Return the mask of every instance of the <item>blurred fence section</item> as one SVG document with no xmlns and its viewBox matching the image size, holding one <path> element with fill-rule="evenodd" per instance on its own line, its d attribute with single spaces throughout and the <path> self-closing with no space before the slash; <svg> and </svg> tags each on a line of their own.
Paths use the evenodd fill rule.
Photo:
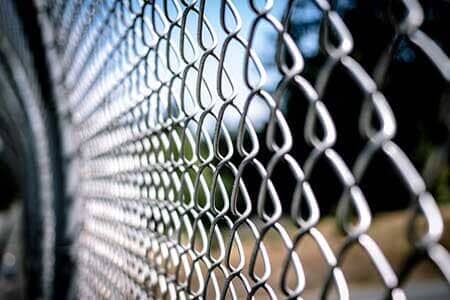
<svg viewBox="0 0 450 300">
<path fill-rule="evenodd" d="M 192 299 L 293 298 L 311 295 L 349 299 L 356 283 L 376 283 L 384 296 L 403 300 L 409 277 L 425 279 L 414 272 L 425 261 L 438 271 L 425 278 L 450 282 L 450 261 L 447 225 L 449 194 L 448 178 L 450 47 L 448 31 L 450 6 L 448 1 L 311 1 L 287 1 L 83 0 L 39 1 L 40 17 L 48 51 L 64 134 L 70 186 L 81 228 L 73 251 L 78 265 L 76 285 L 81 298 L 139 297 Z"/>
</svg>

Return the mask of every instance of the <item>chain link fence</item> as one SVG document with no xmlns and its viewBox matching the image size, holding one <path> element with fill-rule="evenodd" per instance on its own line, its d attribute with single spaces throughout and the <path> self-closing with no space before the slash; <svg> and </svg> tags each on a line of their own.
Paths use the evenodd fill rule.
<svg viewBox="0 0 450 300">
<path fill-rule="evenodd" d="M 435 197 L 447 198 L 448 181 L 434 189 L 433 170 L 440 166 L 448 171 L 448 113 L 450 62 L 444 47 L 449 36 L 430 29 L 439 14 L 430 13 L 430 4 L 412 0 L 380 1 L 376 9 L 356 1 L 284 1 L 88 0 L 52 1 L 38 1 L 55 88 L 59 99 L 58 107 L 68 161 L 69 191 L 74 199 L 75 215 L 81 225 L 73 250 L 77 264 L 76 285 L 80 298 L 176 298 L 235 299 L 296 298 L 304 296 L 314 284 L 318 297 L 348 299 L 354 290 L 344 261 L 377 278 L 386 298 L 406 299 L 404 284 L 421 262 L 428 261 L 439 270 L 438 279 L 450 282 L 450 258 L 448 250 L 441 243 L 446 226 Z M 396 119 L 400 112 L 406 112 L 416 104 L 401 100 L 415 84 L 391 79 L 399 62 L 409 62 L 419 55 L 425 67 L 417 74 L 424 83 L 430 78 L 441 86 L 424 86 L 426 99 L 421 99 L 421 108 L 436 102 L 441 116 L 435 118 L 444 129 L 442 146 L 427 151 L 423 169 L 409 150 L 397 141 L 397 132 L 405 118 Z M 372 232 L 383 205 L 408 212 L 399 232 L 394 230 L 396 217 L 383 221 L 384 239 L 377 239 Z M 347 26 L 350 11 L 357 17 L 364 5 L 369 17 L 356 27 Z M 388 257 L 389 247 L 397 247 L 404 238 L 406 250 L 398 263 Z M 313 246 L 312 257 L 303 256 L 305 239 Z M 318 261 L 322 271 L 304 267 L 312 260 Z M 450 10 L 446 1 L 439 2 L 448 18 Z M 379 164 L 385 165 L 384 171 L 369 175 Z M 360 257 L 369 258 L 370 267 L 360 263 Z M 334 94 L 348 99 L 332 100 Z M 393 191 L 398 188 L 405 192 L 400 196 Z M 398 93 L 391 92 L 397 85 L 402 87 Z M 363 55 L 375 49 L 370 59 Z M 340 130 L 342 121 L 350 125 Z M 382 25 L 371 24 L 371 17 Z M 356 134 L 345 137 L 353 129 Z"/>
</svg>

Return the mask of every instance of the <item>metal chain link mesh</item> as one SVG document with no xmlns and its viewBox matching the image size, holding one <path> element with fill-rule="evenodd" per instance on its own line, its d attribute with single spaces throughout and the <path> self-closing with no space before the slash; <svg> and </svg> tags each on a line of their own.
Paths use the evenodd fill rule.
<svg viewBox="0 0 450 300">
<path fill-rule="evenodd" d="M 450 282 L 450 255 L 439 242 L 444 229 L 444 222 L 435 200 L 421 176 L 400 146 L 394 141 L 397 125 L 390 101 L 381 90 L 399 40 L 403 37 L 418 47 L 447 83 L 450 79 L 450 60 L 438 44 L 420 28 L 425 20 L 422 8 L 418 1 L 400 1 L 401 13 L 387 7 L 395 33 L 376 63 L 372 74 L 352 55 L 353 37 L 335 5 L 324 0 L 313 1 L 321 13 L 320 49 L 326 58 L 315 79 L 303 76 L 305 57 L 288 28 L 300 1 L 282 2 L 283 12 L 281 17 L 274 14 L 274 1 L 245 1 L 251 14 L 242 15 L 239 1 L 132 0 L 128 1 L 58 0 L 40 3 L 55 82 L 59 90 L 61 120 L 65 124 L 67 144 L 74 159 L 72 168 L 79 178 L 73 192 L 76 203 L 81 203 L 82 226 L 74 251 L 78 265 L 77 288 L 81 298 L 245 298 L 300 298 L 312 274 L 304 271 L 301 242 L 308 238 L 312 240 L 327 271 L 320 286 L 322 298 L 335 294 L 341 299 L 349 299 L 351 289 L 341 264 L 351 248 L 358 247 L 371 261 L 376 272 L 388 297 L 402 299 L 406 298 L 402 285 L 420 260 L 429 260 L 439 269 L 444 280 Z M 376 154 L 392 165 L 390 171 L 398 174 L 410 195 L 411 220 L 405 227 L 411 249 L 401 268 L 394 268 L 369 231 L 373 222 L 370 202 L 360 183 Z M 358 129 L 364 144 L 353 163 L 348 163 L 336 149 L 337 133 L 333 115 L 323 98 L 333 73 L 338 68 L 343 69 L 362 94 Z M 341 239 L 338 247 L 333 247 L 318 225 L 323 218 L 315 191 L 328 186 L 311 184 L 310 178 L 320 160 L 329 165 L 342 192 L 333 212 Z M 303 130 L 310 152 L 302 162 L 290 152 L 295 144 L 282 102 L 292 88 L 305 96 L 307 109 Z M 272 75 L 256 45 L 264 27 L 275 33 L 273 42 L 262 46 L 273 50 L 273 67 L 278 76 Z M 294 182 L 290 199 L 281 201 L 278 176 L 285 176 Z M 248 181 L 258 181 L 257 191 L 250 191 Z M 264 150 L 271 155 L 263 160 L 259 154 Z M 267 115 L 263 123 L 255 115 Z M 283 175 L 276 170 L 284 165 Z"/>
</svg>

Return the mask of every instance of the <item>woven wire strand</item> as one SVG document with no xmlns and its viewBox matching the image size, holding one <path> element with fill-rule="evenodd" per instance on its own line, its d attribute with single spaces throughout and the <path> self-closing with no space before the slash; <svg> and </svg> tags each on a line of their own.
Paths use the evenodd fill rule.
<svg viewBox="0 0 450 300">
<path fill-rule="evenodd" d="M 303 76 L 304 62 L 303 56 L 287 27 L 298 6 L 295 0 L 287 1 L 281 19 L 273 13 L 274 1 L 248 1 L 253 17 L 243 19 L 234 1 L 226 0 L 216 3 L 220 26 L 216 28 L 206 10 L 211 1 L 142 1 L 52 0 L 40 2 L 41 20 L 45 27 L 55 84 L 61 97 L 59 107 L 75 182 L 72 192 L 75 202 L 80 204 L 82 229 L 76 239 L 75 255 L 78 266 L 76 285 L 81 298 L 257 298 L 262 295 L 271 298 L 301 298 L 308 278 L 297 250 L 304 237 L 310 237 L 317 246 L 327 270 L 320 292 L 324 299 L 334 293 L 341 299 L 349 299 L 351 292 L 341 265 L 344 257 L 352 247 L 357 246 L 370 258 L 388 297 L 395 299 L 406 299 L 402 286 L 418 256 L 429 259 L 437 266 L 446 282 L 450 282 L 450 255 L 439 242 L 445 226 L 437 205 L 421 176 L 401 148 L 393 140 L 396 134 L 396 121 L 388 100 L 380 90 L 393 54 L 393 46 L 401 35 L 419 47 L 448 83 L 450 79 L 450 60 L 436 42 L 420 29 L 425 17 L 418 1 L 403 0 L 404 18 L 391 18 L 397 33 L 384 51 L 371 74 L 352 55 L 353 37 L 339 13 L 327 0 L 312 0 L 321 12 L 320 48 L 327 58 L 314 83 Z M 370 206 L 359 183 L 377 152 L 392 164 L 392 172 L 397 172 L 411 196 L 411 208 L 414 214 L 409 224 L 409 241 L 413 250 L 400 271 L 394 269 L 375 240 L 367 233 L 373 221 Z M 358 127 L 365 144 L 352 165 L 348 165 L 335 149 L 337 134 L 333 118 L 322 99 L 333 71 L 339 67 L 345 70 L 364 95 Z M 339 249 L 333 249 L 317 226 L 321 218 L 318 201 L 309 180 L 319 160 L 324 160 L 331 166 L 342 189 L 336 212 L 337 225 L 345 237 Z M 309 100 L 303 136 L 312 149 L 304 162 L 299 162 L 291 153 L 294 141 L 281 103 L 288 90 L 293 87 Z M 270 76 L 255 46 L 260 26 L 268 26 L 276 35 L 274 64 L 281 76 L 274 89 L 267 87 Z M 273 178 L 279 165 L 286 166 L 295 182 L 295 191 L 289 208 L 283 207 Z M 256 98 L 263 102 L 268 112 L 265 136 L 260 136 L 251 114 Z M 270 233 L 278 236 L 285 255 L 278 257 L 270 251 L 265 237 Z M 235 72 L 233 47 L 239 47 L 244 56 L 238 79 Z M 260 179 L 260 187 L 256 197 L 249 192 L 246 185 L 249 175 Z M 296 229 L 293 234 L 281 221 L 286 213 Z M 262 147 L 271 153 L 269 161 L 261 161 L 258 154 Z M 425 221 L 427 230 L 418 232 L 415 226 L 419 219 Z M 279 275 L 270 272 L 274 264 L 282 266 Z M 251 240 L 251 253 L 244 249 L 245 239 Z M 235 117 L 235 129 L 227 120 L 229 114 Z M 374 127 L 373 118 L 381 125 Z"/>
</svg>

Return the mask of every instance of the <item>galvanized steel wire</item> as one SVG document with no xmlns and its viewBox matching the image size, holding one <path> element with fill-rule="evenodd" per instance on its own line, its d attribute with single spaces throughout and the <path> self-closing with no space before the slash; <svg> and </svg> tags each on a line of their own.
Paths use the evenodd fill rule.
<svg viewBox="0 0 450 300">
<path fill-rule="evenodd" d="M 327 57 L 314 83 L 303 76 L 305 58 L 287 28 L 298 1 L 286 1 L 283 15 L 279 20 L 272 12 L 274 1 L 249 1 L 253 16 L 243 19 L 233 0 L 221 0 L 219 5 L 220 27 L 214 27 L 204 7 L 211 1 L 166 0 L 162 1 L 146 1 L 48 0 L 40 3 L 55 84 L 60 95 L 60 112 L 72 161 L 71 169 L 77 179 L 72 192 L 76 202 L 81 204 L 81 228 L 74 251 L 78 265 L 77 288 L 81 298 L 250 298 L 264 294 L 270 298 L 297 298 L 302 296 L 309 274 L 304 272 L 298 248 L 300 242 L 308 236 L 316 243 L 328 272 L 320 291 L 325 299 L 334 289 L 340 299 L 348 299 L 352 293 L 340 264 L 351 247 L 358 246 L 370 257 L 389 298 L 402 299 L 406 298 L 402 285 L 414 268 L 417 256 L 432 261 L 441 272 L 445 281 L 450 282 L 450 254 L 439 242 L 444 229 L 443 219 L 435 200 L 421 176 L 400 146 L 395 143 L 396 119 L 388 101 L 381 89 L 398 38 L 406 38 L 420 49 L 448 83 L 450 79 L 450 61 L 444 50 L 420 28 L 425 19 L 420 2 L 412 0 L 397 1 L 403 6 L 402 19 L 393 14 L 391 21 L 396 33 L 380 57 L 372 75 L 352 56 L 353 42 L 352 34 L 332 4 L 325 0 L 314 1 L 321 13 L 320 49 Z M 409 240 L 412 250 L 402 270 L 395 270 L 377 243 L 368 233 L 372 223 L 372 212 L 360 183 L 376 153 L 381 153 L 399 175 L 410 194 L 413 216 L 409 224 Z M 332 115 L 322 100 L 332 73 L 337 67 L 343 68 L 363 93 L 362 108 L 359 117 L 359 131 L 365 142 L 353 165 L 348 165 L 334 146 L 338 137 Z M 343 189 L 334 215 L 345 239 L 337 252 L 317 227 L 322 218 L 314 191 L 309 179 L 319 160 L 327 160 Z M 309 102 L 303 137 L 312 149 L 304 163 L 290 154 L 294 141 L 280 102 L 292 86 L 303 93 Z M 276 52 L 275 67 L 282 76 L 273 89 L 267 87 L 270 75 L 253 45 L 263 23 L 277 34 L 272 46 Z M 289 166 L 289 176 L 295 179 L 295 190 L 288 208 L 282 206 L 273 177 L 279 165 Z M 249 116 L 255 98 L 262 99 L 269 112 L 263 137 Z M 240 79 L 233 77 L 233 60 L 229 58 L 231 45 L 239 45 L 245 56 Z M 269 231 L 278 235 L 286 254 L 281 257 L 268 254 L 266 237 Z M 246 189 L 247 176 L 257 176 L 261 183 L 255 200 Z M 260 161 L 258 154 L 262 146 L 272 153 L 268 161 Z M 293 235 L 281 222 L 285 215 L 297 229 Z M 243 239 L 251 239 L 252 253 L 244 252 Z M 235 115 L 236 129 L 231 129 L 225 115 Z M 416 224 L 421 219 L 426 223 L 426 231 L 417 231 Z M 282 265 L 280 274 L 273 274 L 270 268 L 275 265 Z M 248 35 L 243 32 L 244 22 L 249 29 Z M 243 228 L 251 233 L 243 238 Z M 225 177 L 232 178 L 232 184 L 226 182 Z"/>
</svg>

